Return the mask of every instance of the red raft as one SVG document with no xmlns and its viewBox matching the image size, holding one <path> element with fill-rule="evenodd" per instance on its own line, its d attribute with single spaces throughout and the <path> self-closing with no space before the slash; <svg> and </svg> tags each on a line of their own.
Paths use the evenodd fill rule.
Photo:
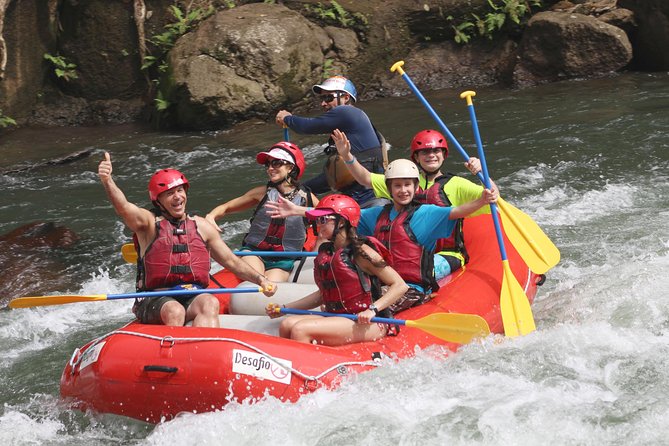
<svg viewBox="0 0 669 446">
<path fill-rule="evenodd" d="M 417 347 L 443 346 L 446 351 L 455 351 L 460 345 L 442 340 L 417 328 L 403 327 L 399 335 L 372 342 L 333 347 L 299 343 L 278 337 L 278 319 L 271 320 L 265 316 L 224 315 L 220 316 L 222 328 L 171 327 L 131 323 L 88 343 L 74 352 L 61 377 L 61 395 L 79 409 L 126 416 L 152 423 L 168 420 L 183 412 L 198 413 L 223 409 L 229 401 L 254 401 L 270 395 L 284 401 L 295 401 L 303 395 L 320 388 L 334 388 L 349 374 L 371 370 L 380 365 L 377 359 L 386 355 L 401 358 L 413 356 Z M 492 223 L 488 215 L 465 219 L 465 232 L 470 261 L 465 269 L 445 279 L 436 297 L 428 303 L 397 314 L 396 319 L 416 320 L 434 313 L 444 312 L 478 314 L 487 321 L 492 332 L 503 333 L 499 302 L 503 269 Z M 509 263 L 516 278 L 532 302 L 541 278 L 530 271 L 509 241 L 505 239 Z M 215 276 L 222 286 L 235 286 L 239 281 L 228 273 L 222 272 Z M 222 307 L 226 308 L 230 296 L 222 296 Z"/>
</svg>

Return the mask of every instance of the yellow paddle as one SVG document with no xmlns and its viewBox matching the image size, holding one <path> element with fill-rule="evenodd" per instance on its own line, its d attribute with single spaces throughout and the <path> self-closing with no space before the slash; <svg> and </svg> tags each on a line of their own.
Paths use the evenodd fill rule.
<svg viewBox="0 0 669 446">
<path fill-rule="evenodd" d="M 505 334 L 510 337 L 528 334 L 536 329 L 533 316 L 528 298 L 511 270 L 507 257 L 500 224 L 495 204 L 490 204 L 491 212 L 499 246 L 504 271 L 501 288 L 500 305 Z M 485 187 L 490 189 L 490 180 L 487 165 L 475 114 L 472 98 L 476 93 L 472 91 L 465 91 L 459 97 L 466 99 L 479 156 L 482 166 Z"/>
<path fill-rule="evenodd" d="M 538 274 L 544 274 L 561 260 L 559 250 L 533 220 L 526 214 L 502 200 L 498 200 L 504 226 L 507 236 L 520 255 L 532 271 Z M 391 68 L 391 72 L 398 72 L 432 117 L 466 161 L 470 158 L 462 146 L 434 110 L 403 69 L 404 61 L 398 61 Z M 478 177 L 483 183 L 483 176 L 479 172 Z"/>
<path fill-rule="evenodd" d="M 559 263 L 560 259 L 560 252 L 532 218 L 506 201 L 500 198 L 498 204 L 505 232 L 511 242 L 530 269 L 537 274 L 543 274 Z"/>
<path fill-rule="evenodd" d="M 244 293 L 263 292 L 263 287 L 257 287 L 234 288 L 219 288 L 203 289 L 197 288 L 189 289 L 169 290 L 116 294 L 76 295 L 58 295 L 31 297 L 21 297 L 13 299 L 9 303 L 9 308 L 28 308 L 40 306 L 57 305 L 72 303 L 122 299 L 173 296 L 197 295 L 205 293 L 215 294 L 228 293 Z"/>
<path fill-rule="evenodd" d="M 405 326 L 419 329 L 443 340 L 460 344 L 470 343 L 473 338 L 486 337 L 491 333 L 488 324 L 482 317 L 472 314 L 446 313 L 435 313 L 419 319 L 415 320 L 406 320 L 376 317 L 371 318 L 371 322 L 385 323 Z M 317 315 L 327 317 L 342 317 L 353 320 L 357 320 L 357 315 L 315 311 L 290 308 L 277 308 L 279 312 L 286 314 L 309 315 Z"/>
</svg>

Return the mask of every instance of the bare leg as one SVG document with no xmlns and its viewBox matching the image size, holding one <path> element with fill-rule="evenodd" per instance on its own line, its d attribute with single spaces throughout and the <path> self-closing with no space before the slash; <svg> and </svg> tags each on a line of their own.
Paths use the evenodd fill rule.
<svg viewBox="0 0 669 446">
<path fill-rule="evenodd" d="M 386 328 L 380 328 L 378 324 L 374 323 L 368 324 L 359 324 L 348 319 L 337 317 L 315 317 L 317 318 L 304 319 L 296 322 L 293 326 L 290 333 L 291 338 L 299 342 L 310 343 L 316 343 L 330 346 L 334 346 L 357 342 L 378 340 L 386 335 Z"/>
<path fill-rule="evenodd" d="M 214 295 L 208 293 L 204 293 L 197 296 L 188 307 L 185 317 L 186 317 L 186 321 L 193 321 L 193 326 L 200 327 L 220 327 L 219 314 L 220 304 L 218 300 Z"/>
<path fill-rule="evenodd" d="M 289 316 L 283 319 L 280 324 L 279 333 L 281 337 L 288 338 L 292 338 L 291 333 L 294 326 L 299 322 L 303 320 L 310 319 L 322 319 L 322 316 L 308 315 L 300 315 L 296 316 Z"/>
<path fill-rule="evenodd" d="M 186 311 L 182 305 L 178 302 L 173 300 L 174 301 L 169 301 L 162 305 L 160 309 L 160 313 L 161 319 L 164 325 L 173 326 L 183 326 L 185 322 Z"/>
<path fill-rule="evenodd" d="M 266 270 L 265 276 L 271 281 L 276 282 L 287 282 L 290 276 L 290 272 L 277 268 Z"/>
</svg>

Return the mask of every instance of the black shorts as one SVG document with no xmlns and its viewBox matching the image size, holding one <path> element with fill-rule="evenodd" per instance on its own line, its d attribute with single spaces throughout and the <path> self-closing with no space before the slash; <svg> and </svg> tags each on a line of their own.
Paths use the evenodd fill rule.
<svg viewBox="0 0 669 446">
<path fill-rule="evenodd" d="M 186 310 L 192 302 L 197 296 L 190 296 L 178 297 L 176 298 L 167 296 L 146 298 L 140 300 L 136 300 L 133 306 L 132 311 L 140 322 L 146 324 L 163 324 L 160 313 L 162 306 L 169 301 L 178 301 Z"/>
</svg>

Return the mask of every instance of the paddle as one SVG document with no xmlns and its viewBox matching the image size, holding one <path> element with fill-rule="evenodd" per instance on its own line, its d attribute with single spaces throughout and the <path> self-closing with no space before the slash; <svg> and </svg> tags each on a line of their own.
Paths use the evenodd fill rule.
<svg viewBox="0 0 669 446">
<path fill-rule="evenodd" d="M 289 137 L 289 133 L 288 126 L 284 124 L 283 127 L 283 140 L 287 142 L 291 141 L 290 140 Z"/>
<path fill-rule="evenodd" d="M 560 259 L 560 253 L 557 248 L 531 217 L 500 198 L 498 201 L 504 228 L 509 239 L 530 269 L 537 274 L 543 274 L 557 264 Z M 404 61 L 398 61 L 391 68 L 392 72 L 398 72 L 412 91 L 422 103 L 432 117 L 467 162 L 470 157 L 408 76 L 403 69 Z M 483 175 L 479 171 L 478 178 L 484 183 Z"/>
<path fill-rule="evenodd" d="M 435 313 L 417 320 L 405 320 L 377 317 L 372 317 L 371 322 L 383 323 L 401 325 L 419 329 L 443 340 L 460 344 L 465 344 L 470 342 L 473 338 L 489 336 L 490 332 L 488 324 L 482 317 L 472 314 L 446 313 Z M 287 308 L 280 308 L 279 311 L 285 314 L 308 315 L 317 315 L 327 317 L 343 317 L 352 320 L 357 320 L 357 315 L 325 312 Z"/>
<path fill-rule="evenodd" d="M 500 301 L 501 314 L 506 336 L 513 337 L 530 333 L 536 329 L 534 320 L 529 301 L 523 289 L 512 272 L 508 260 L 496 207 L 493 202 L 490 207 L 500 252 L 504 272 L 502 281 Z M 466 100 L 470 115 L 474 135 L 482 168 L 486 188 L 491 189 L 490 180 L 484 151 L 478 127 L 472 98 L 476 93 L 472 91 L 465 91 L 459 96 Z"/>
<path fill-rule="evenodd" d="M 319 253 L 310 251 L 233 251 L 234 254 L 238 256 L 248 256 L 271 257 L 315 257 Z M 133 243 L 123 244 L 121 249 L 121 253 L 124 260 L 128 263 L 137 263 L 137 253 Z"/>
<path fill-rule="evenodd" d="M 243 287 L 239 288 L 222 288 L 200 289 L 167 290 L 117 294 L 77 295 L 58 295 L 31 297 L 21 297 L 13 299 L 9 303 L 9 308 L 27 308 L 41 306 L 66 304 L 71 303 L 123 299 L 155 297 L 169 296 L 173 297 L 178 296 L 197 295 L 205 293 L 214 294 L 231 293 L 229 294 L 242 293 L 263 292 L 262 287 Z"/>
</svg>

